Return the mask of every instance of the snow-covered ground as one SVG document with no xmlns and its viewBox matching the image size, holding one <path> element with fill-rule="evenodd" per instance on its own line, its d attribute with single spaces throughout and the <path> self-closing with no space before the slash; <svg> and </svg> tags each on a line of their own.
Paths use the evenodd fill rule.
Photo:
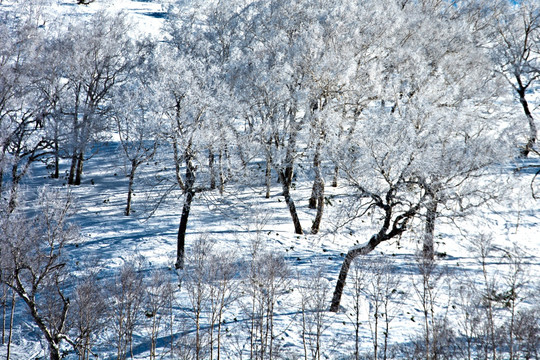
<svg viewBox="0 0 540 360">
<path fill-rule="evenodd" d="M 289 269 L 288 283 L 278 297 L 274 311 L 275 341 L 281 343 L 281 358 L 301 358 L 312 350 L 303 340 L 302 294 L 320 277 L 325 301 L 329 305 L 344 255 L 351 246 L 367 241 L 376 228 L 376 220 L 368 216 L 338 229 L 334 228 L 343 210 L 339 195 L 349 190 L 343 187 L 325 189 L 331 202 L 327 205 L 320 235 L 296 235 L 278 184 L 274 184 L 270 198 L 265 200 L 263 184 L 227 186 L 222 197 L 217 191 L 197 194 L 188 223 L 187 246 L 188 260 L 196 240 L 206 237 L 221 251 L 238 261 L 240 268 L 249 263 L 255 246 L 285 259 Z M 117 142 L 103 143 L 98 152 L 87 162 L 82 185 L 70 189 L 76 200 L 78 211 L 73 220 L 80 228 L 82 238 L 77 246 L 68 249 L 70 257 L 83 268 L 87 264 L 98 263 L 100 277 L 113 277 L 125 262 L 142 258 L 142 271 L 148 276 L 151 269 L 166 269 L 173 274 L 177 230 L 182 208 L 182 195 L 177 189 L 152 213 L 155 196 L 152 179 L 164 164 L 150 162 L 142 167 L 136 180 L 132 216 L 123 216 L 127 187 L 126 171 L 120 166 L 121 154 Z M 523 172 L 512 176 L 511 190 L 504 199 L 467 217 L 452 220 L 440 219 L 437 225 L 437 275 L 432 277 L 437 317 L 450 319 L 450 326 L 457 334 L 461 334 L 460 321 L 465 300 L 460 290 L 469 280 L 481 289 L 483 280 L 478 253 L 474 248 L 481 234 L 491 234 L 495 251 L 487 258 L 489 276 L 496 278 L 503 289 L 510 267 L 505 264 L 505 249 L 512 251 L 514 244 L 520 247 L 525 283 L 519 295 L 523 308 L 537 305 L 538 298 L 528 294 L 540 287 L 540 203 L 531 197 L 530 185 L 534 172 Z M 391 271 L 398 280 L 394 285 L 400 295 L 396 294 L 388 336 L 392 345 L 413 347 L 413 342 L 421 336 L 424 314 L 419 293 L 421 284 L 417 258 L 423 226 L 418 222 L 399 240 L 381 244 L 373 253 L 360 260 L 364 265 L 357 275 L 372 275 L 377 271 L 370 265 L 388 259 Z M 341 310 L 337 313 L 322 311 L 321 358 L 352 358 L 355 348 L 354 270 L 351 270 Z M 128 11 L 140 26 L 141 32 L 157 36 L 165 15 L 165 5 L 156 1 L 98 0 L 89 6 L 78 6 L 66 1 L 55 10 L 60 13 L 77 12 L 82 14 L 109 7 Z M 248 293 L 240 292 L 239 299 L 226 308 L 223 320 L 228 334 L 223 341 L 223 359 L 249 358 L 248 316 L 245 309 Z M 47 357 L 46 343 L 40 338 L 40 333 L 27 315 L 23 304 L 19 303 L 16 309 L 11 359 L 34 359 Z M 361 352 L 366 354 L 373 351 L 374 305 L 368 294 L 370 280 L 366 278 L 361 295 L 358 338 Z M 178 292 L 173 314 L 177 325 L 172 329 L 177 342 L 184 334 L 193 335 L 194 328 L 187 287 L 183 286 Z M 312 183 L 300 179 L 293 193 L 303 226 L 310 225 L 315 213 L 306 206 Z M 30 190 L 45 184 L 66 189 L 65 180 L 52 180 L 43 167 L 36 166 L 23 186 Z M 142 326 L 134 339 L 134 359 L 149 359 L 150 344 Z M 102 334 L 99 358 L 115 359 L 115 344 L 106 340 L 108 334 Z M 158 342 L 157 354 L 166 358 L 170 347 L 167 334 L 164 330 Z M 497 318 L 507 316 L 508 308 L 497 308 Z M 66 358 L 74 360 L 78 356 L 71 351 Z M 6 346 L 0 346 L 0 357 L 6 353 Z M 381 342 L 383 331 L 380 327 L 378 335 Z M 233 280 L 239 283 L 243 280 L 238 277 Z"/>
<path fill-rule="evenodd" d="M 352 286 L 355 272 L 351 271 L 340 311 L 336 314 L 327 311 L 344 254 L 353 244 L 366 241 L 373 231 L 366 218 L 366 225 L 352 224 L 347 231 L 332 229 L 341 207 L 338 200 L 328 206 L 323 221 L 323 231 L 318 235 L 294 235 L 288 212 L 276 183 L 269 200 L 264 198 L 262 186 L 227 188 L 223 198 L 217 192 L 198 196 L 195 201 L 188 226 L 187 253 L 188 260 L 195 242 L 205 235 L 226 254 L 244 264 L 249 262 L 254 244 L 285 258 L 290 270 L 289 288 L 279 296 L 274 314 L 275 331 L 283 348 L 282 358 L 298 358 L 304 355 L 301 303 L 304 286 L 310 287 L 320 273 L 326 306 L 322 313 L 324 325 L 321 336 L 323 358 L 347 358 L 354 353 L 355 335 L 354 296 Z M 136 183 L 132 217 L 123 216 L 128 182 L 124 170 L 118 164 L 119 150 L 115 142 L 103 147 L 87 164 L 82 186 L 71 188 L 79 210 L 74 220 L 80 226 L 82 238 L 78 247 L 69 249 L 69 256 L 81 266 L 99 263 L 101 277 L 113 277 L 126 261 L 143 258 L 142 272 L 148 277 L 151 269 L 172 269 L 176 248 L 176 237 L 182 202 L 180 193 L 170 195 L 150 218 L 146 185 L 157 170 L 153 163 L 144 167 Z M 517 186 L 508 200 L 478 214 L 452 223 L 441 220 L 437 230 L 437 251 L 446 255 L 436 261 L 438 274 L 433 278 L 437 316 L 445 316 L 455 322 L 460 313 L 462 299 L 458 289 L 473 280 L 481 290 L 482 282 L 478 253 L 472 250 L 479 233 L 492 234 L 495 248 L 511 250 L 514 243 L 524 252 L 523 267 L 526 283 L 519 296 L 523 306 L 536 306 L 537 298 L 528 294 L 540 285 L 540 269 L 539 204 L 531 198 L 528 186 L 533 174 L 524 174 L 516 178 Z M 380 245 L 375 252 L 361 259 L 363 266 L 360 271 L 371 275 L 376 271 L 370 267 L 386 258 L 398 282 L 394 285 L 405 295 L 395 298 L 389 335 L 391 345 L 408 346 L 420 335 L 424 315 L 417 292 L 420 279 L 417 257 L 421 228 L 418 224 L 399 240 Z M 35 326 L 27 315 L 25 307 L 20 302 L 15 317 L 12 359 L 31 359 L 46 356 L 46 345 Z M 242 348 L 244 358 L 249 357 L 248 320 L 243 302 L 238 301 L 227 307 L 224 318 L 230 336 L 223 341 L 223 357 L 231 359 L 238 358 Z M 359 340 L 362 353 L 370 353 L 373 345 L 373 303 L 364 291 L 361 296 Z M 191 336 L 194 331 L 187 288 L 183 287 L 177 294 L 176 318 L 180 320 L 175 336 L 180 336 L 186 325 Z M 293 194 L 304 226 L 310 222 L 315 213 L 306 206 L 311 184 L 300 182 Z M 504 253 L 494 252 L 487 258 L 489 275 L 497 278 L 502 289 L 509 268 L 504 264 Z M 43 168 L 36 168 L 25 185 L 29 190 L 44 184 L 63 187 L 64 180 L 51 180 Z M 149 342 L 142 327 L 134 340 L 136 360 L 149 358 Z M 101 338 L 100 358 L 115 358 L 114 346 Z M 158 354 L 168 354 L 169 340 L 164 333 L 158 346 Z M 327 188 L 327 194 L 337 200 L 343 188 Z M 501 318 L 507 315 L 505 307 L 496 310 Z M 5 354 L 6 346 L 1 346 L 0 354 Z M 78 358 L 71 351 L 68 359 Z"/>
</svg>

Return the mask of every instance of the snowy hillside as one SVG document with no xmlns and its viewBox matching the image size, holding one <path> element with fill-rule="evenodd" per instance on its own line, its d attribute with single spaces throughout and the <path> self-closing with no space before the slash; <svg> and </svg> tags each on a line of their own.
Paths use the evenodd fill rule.
<svg viewBox="0 0 540 360">
<path fill-rule="evenodd" d="M 204 2 L 141 0 L 97 0 L 87 5 L 55 0 L 24 2 L 0 0 L 2 24 L 0 39 L 6 49 L 0 50 L 1 212 L 0 231 L 2 330 L 0 357 L 16 360 L 54 357 L 72 359 L 534 359 L 540 358 L 540 214 L 537 144 L 530 142 L 530 119 L 538 119 L 538 86 L 534 77 L 526 92 L 531 114 L 524 114 L 517 94 L 504 76 L 506 69 L 495 51 L 478 45 L 496 35 L 477 25 L 484 21 L 494 26 L 493 13 L 472 11 L 465 1 L 455 7 L 403 1 L 334 1 Z M 345 269 L 343 296 L 337 292 Z M 540 17 L 534 24 L 540 37 Z"/>
</svg>

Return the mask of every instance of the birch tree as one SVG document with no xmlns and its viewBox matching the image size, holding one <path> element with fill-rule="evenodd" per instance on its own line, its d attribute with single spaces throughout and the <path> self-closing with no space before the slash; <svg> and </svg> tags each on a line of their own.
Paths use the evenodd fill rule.
<svg viewBox="0 0 540 360">
<path fill-rule="evenodd" d="M 72 211 L 71 201 L 58 192 L 47 188 L 40 189 L 38 200 L 33 204 L 35 208 L 35 214 L 31 215 L 25 214 L 19 210 L 6 214 L 6 208 L 2 208 L 0 240 L 0 257 L 2 272 L 2 281 L 12 289 L 24 303 L 32 319 L 49 346 L 49 355 L 52 360 L 57 360 L 61 359 L 60 346 L 64 341 L 76 347 L 76 343 L 68 336 L 67 320 L 70 307 L 70 301 L 66 293 L 66 278 L 69 265 L 68 260 L 65 255 L 65 247 L 77 240 L 77 233 L 76 228 L 69 224 L 68 219 Z"/>
<path fill-rule="evenodd" d="M 491 105 L 499 100 L 500 84 L 497 77 L 490 70 L 487 55 L 475 47 L 470 35 L 463 24 L 425 6 L 410 5 L 402 8 L 391 2 L 385 5 L 386 13 L 381 22 L 394 22 L 387 25 L 385 40 L 378 48 L 377 67 L 371 69 L 374 78 L 380 79 L 373 98 L 378 99 L 352 119 L 354 123 L 354 135 L 340 154 L 346 154 L 341 165 L 357 196 L 358 214 L 374 211 L 381 220 L 379 229 L 366 243 L 354 247 L 347 253 L 338 280 L 331 309 L 337 311 L 346 275 L 352 260 L 357 256 L 367 254 L 382 242 L 394 239 L 404 234 L 414 218 L 425 220 L 424 253 L 425 257 L 433 257 L 433 234 L 435 227 L 435 219 L 448 209 L 448 216 L 456 216 L 462 211 L 478 207 L 496 195 L 497 187 L 491 186 L 489 191 L 476 179 L 494 169 L 495 164 L 506 161 L 513 139 L 505 134 L 505 126 L 496 116 L 498 109 Z"/>
<path fill-rule="evenodd" d="M 63 57 L 56 60 L 61 62 L 60 69 L 62 76 L 67 83 L 61 95 L 61 113 L 67 119 L 69 139 L 68 144 L 64 144 L 71 160 L 68 179 L 68 183 L 74 185 L 80 185 L 82 177 L 84 161 L 88 156 L 87 152 L 91 144 L 98 139 L 109 126 L 106 116 L 110 111 L 110 101 L 113 88 L 124 82 L 135 64 L 133 57 L 136 53 L 133 42 L 129 36 L 130 25 L 125 14 L 110 14 L 103 12 L 98 12 L 85 21 L 78 19 L 76 23 L 70 24 L 68 30 L 61 30 L 58 39 Z"/>
<path fill-rule="evenodd" d="M 519 101 L 528 124 L 528 133 L 526 143 L 521 152 L 522 157 L 527 157 L 531 151 L 535 151 L 538 132 L 534 115 L 534 109 L 531 103 L 531 92 L 540 77 L 540 63 L 538 57 L 540 50 L 540 7 L 537 1 L 520 1 L 513 3 L 509 2 L 503 4 L 503 8 L 494 20 L 495 45 L 493 49 L 493 55 L 500 71 L 509 83 Z"/>
<path fill-rule="evenodd" d="M 131 206 L 136 172 L 141 165 L 153 158 L 156 153 L 159 143 L 162 114 L 160 107 L 156 105 L 156 99 L 153 95 L 156 86 L 155 75 L 151 59 L 143 60 L 150 57 L 153 47 L 150 41 L 138 45 L 139 65 L 130 78 L 115 91 L 112 100 L 111 115 L 115 123 L 120 142 L 120 146 L 127 161 L 128 190 L 126 207 L 124 213 L 128 217 L 131 213 Z"/>
<path fill-rule="evenodd" d="M 217 177 L 221 194 L 227 181 L 237 171 L 246 165 L 241 155 L 241 141 L 227 141 L 236 139 L 237 129 L 234 123 L 235 117 L 234 103 L 227 80 L 233 75 L 230 64 L 232 42 L 234 38 L 236 12 L 234 6 L 221 3 L 198 3 L 186 8 L 181 4 L 173 9 L 166 29 L 170 39 L 162 49 L 163 53 L 160 71 L 165 75 L 161 82 L 163 88 L 161 101 L 168 124 L 163 135 L 172 147 L 176 183 L 184 195 L 184 199 L 177 238 L 177 269 L 184 266 L 185 239 L 192 203 L 197 193 L 214 189 Z M 234 171 L 231 165 L 225 172 L 225 162 L 234 164 L 238 169 Z M 216 172 L 215 156 L 218 152 L 218 163 Z"/>
<path fill-rule="evenodd" d="M 16 10 L 21 12 L 21 16 L 17 17 L 7 11 L 4 15 L 0 25 L 0 38 L 3 44 L 0 54 L 0 193 L 4 193 L 4 178 L 9 179 L 10 183 L 9 191 L 10 209 L 14 210 L 17 204 L 18 187 L 21 181 L 28 172 L 32 164 L 46 156 L 49 150 L 49 143 L 45 134 L 45 118 L 49 109 L 41 96 L 35 84 L 43 74 L 38 55 L 42 49 L 41 45 L 45 35 L 45 31 L 39 27 L 39 13 L 27 13 L 22 5 L 17 4 Z"/>
</svg>

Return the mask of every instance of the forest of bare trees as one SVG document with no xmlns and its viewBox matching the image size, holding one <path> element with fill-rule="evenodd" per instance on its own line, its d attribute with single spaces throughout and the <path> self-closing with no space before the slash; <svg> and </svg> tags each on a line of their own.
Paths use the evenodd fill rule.
<svg viewBox="0 0 540 360">
<path fill-rule="evenodd" d="M 55 1 L 0 1 L 0 303 L 2 307 L 2 345 L 8 360 L 17 325 L 31 323 L 51 360 L 64 358 L 237 359 L 316 359 L 331 358 L 364 359 L 540 359 L 540 280 L 532 274 L 534 262 L 522 243 L 496 244 L 488 228 L 463 237 L 461 219 L 480 217 L 515 194 L 535 198 L 539 171 L 536 116 L 540 72 L 540 5 L 539 1 L 475 0 L 366 0 L 167 1 L 160 36 L 142 35 L 129 13 L 101 9 L 78 15 L 54 11 Z M 75 214 L 85 206 L 73 192 L 84 193 L 96 180 L 86 177 L 86 166 L 102 167 L 95 159 L 104 143 L 118 145 L 106 160 L 126 176 L 121 213 L 124 219 L 151 218 L 172 202 L 177 217 L 175 235 L 168 238 L 177 250 L 166 268 L 152 268 L 150 260 L 134 252 L 117 267 L 108 267 L 106 258 L 82 261 L 87 233 Z M 192 226 L 204 198 L 209 210 L 221 208 L 223 221 L 232 221 L 236 199 L 247 192 L 249 201 L 274 201 L 282 226 L 293 236 L 314 246 L 321 236 L 356 238 L 339 250 L 338 265 L 322 261 L 296 268 L 301 259 L 267 245 L 262 223 L 249 223 L 244 248 L 223 249 L 221 235 Z M 445 249 L 439 246 L 442 223 L 447 237 L 456 236 L 474 272 L 447 263 Z M 420 328 L 406 343 L 393 341 L 395 323 L 407 301 L 421 316 L 405 315 Z M 415 248 L 401 264 L 379 249 L 389 243 L 397 248 L 410 236 Z M 521 170 L 529 175 L 527 190 L 513 186 Z M 351 331 L 345 334 L 332 328 L 338 315 Z M 258 214 L 247 209 L 240 217 L 254 220 Z M 134 196 L 138 185 L 149 195 L 145 199 Z M 288 308 L 288 326 L 276 313 Z M 100 1 L 77 1 L 89 10 Z M 35 173 L 47 173 L 46 179 L 36 179 Z M 342 342 L 355 344 L 345 350 Z"/>
</svg>

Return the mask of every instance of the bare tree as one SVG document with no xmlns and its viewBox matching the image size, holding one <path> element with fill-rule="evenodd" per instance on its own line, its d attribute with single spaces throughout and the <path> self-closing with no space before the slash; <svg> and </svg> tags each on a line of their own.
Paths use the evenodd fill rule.
<svg viewBox="0 0 540 360">
<path fill-rule="evenodd" d="M 298 286 L 301 296 L 301 313 L 302 339 L 304 350 L 304 359 L 320 360 L 326 356 L 324 346 L 323 336 L 326 330 L 329 328 L 328 319 L 327 299 L 330 292 L 330 285 L 324 277 L 325 269 L 323 265 L 310 274 L 298 274 Z"/>
<path fill-rule="evenodd" d="M 104 328 L 107 328 L 106 323 L 108 319 L 107 314 L 108 310 L 107 307 L 106 294 L 102 284 L 97 280 L 98 274 L 91 270 L 88 273 L 79 279 L 74 292 L 74 303 L 70 318 L 71 325 L 76 335 L 74 339 L 80 360 L 87 360 L 96 355 L 93 350 L 98 335 L 103 332 Z"/>
<path fill-rule="evenodd" d="M 60 360 L 60 345 L 65 340 L 75 347 L 75 342 L 68 337 L 67 318 L 70 307 L 70 301 L 66 294 L 66 279 L 68 266 L 68 260 L 64 253 L 65 246 L 77 240 L 77 230 L 68 223 L 68 218 L 71 213 L 71 200 L 59 192 L 48 188 L 42 188 L 39 193 L 38 200 L 33 203 L 36 213 L 30 216 L 20 211 L 14 211 L 8 215 L 4 207 L 2 216 L 0 250 L 2 265 L 2 280 L 16 292 L 19 298 L 23 301 L 36 325 L 49 345 L 49 354 L 52 360 Z"/>
<path fill-rule="evenodd" d="M 146 293 L 144 305 L 145 320 L 146 330 L 150 338 L 150 354 L 149 359 L 158 359 L 157 346 L 157 342 L 166 325 L 165 321 L 167 315 L 167 311 L 175 295 L 177 288 L 171 278 L 170 272 L 162 269 L 152 270 L 151 276 L 144 282 L 144 289 Z"/>
<path fill-rule="evenodd" d="M 446 274 L 443 268 L 436 261 L 419 254 L 416 260 L 416 267 L 418 271 L 418 277 L 413 280 L 414 293 L 419 301 L 423 315 L 422 344 L 421 351 L 423 356 L 426 360 L 435 359 L 445 353 L 446 342 L 448 335 L 447 331 L 448 327 L 445 317 L 438 313 L 438 307 L 441 306 L 437 303 L 438 295 L 442 288 L 441 281 Z"/>
<path fill-rule="evenodd" d="M 64 145 L 71 159 L 68 181 L 69 184 L 80 185 L 82 176 L 84 162 L 88 155 L 89 145 L 100 136 L 109 125 L 105 116 L 110 112 L 110 99 L 114 88 L 124 82 L 136 63 L 133 56 L 139 56 L 134 46 L 133 40 L 128 35 L 130 25 L 125 14 L 118 14 L 112 15 L 102 12 L 98 12 L 90 17 L 88 21 L 81 21 L 73 25 L 69 31 L 60 32 L 57 40 L 63 56 L 55 60 L 60 62 L 58 69 L 67 83 L 59 95 L 61 113 L 66 119 L 65 124 L 69 134 L 69 143 Z"/>
<path fill-rule="evenodd" d="M 396 312 L 399 308 L 398 303 L 405 295 L 398 271 L 388 258 L 374 258 L 364 259 L 364 264 L 360 271 L 367 273 L 363 275 L 365 284 L 362 289 L 370 305 L 370 324 L 373 342 L 373 358 L 386 360 L 388 356 L 388 352 L 390 336 L 390 326 L 392 321 L 396 316 Z"/>
<path fill-rule="evenodd" d="M 500 92 L 500 82 L 490 69 L 487 54 L 477 48 L 461 22 L 450 20 L 425 4 L 421 6 L 412 4 L 406 8 L 407 18 L 416 20 L 398 25 L 388 24 L 387 35 L 379 47 L 371 49 L 385 59 L 379 73 L 381 78 L 379 91 L 375 92 L 371 104 L 343 119 L 355 131 L 349 142 L 342 147 L 340 168 L 357 194 L 356 216 L 374 211 L 379 214 L 380 223 L 379 232 L 371 237 L 366 244 L 353 247 L 345 257 L 331 309 L 336 312 L 348 269 L 353 258 L 368 253 L 381 243 L 402 235 L 413 218 L 421 218 L 425 220 L 424 256 L 434 258 L 434 232 L 436 219 L 444 214 L 455 217 L 464 211 L 479 207 L 496 196 L 498 188 L 492 185 L 487 192 L 485 184 L 476 180 L 509 156 L 507 147 L 513 139 L 500 131 L 497 124 L 500 118 L 492 117 L 489 110 Z M 390 1 L 385 8 L 400 17 L 405 10 Z"/>
<path fill-rule="evenodd" d="M 527 142 L 521 153 L 526 158 L 534 149 L 537 139 L 537 126 L 534 119 L 528 97 L 531 89 L 540 77 L 540 64 L 538 58 L 540 51 L 539 43 L 540 35 L 540 7 L 536 1 L 520 1 L 516 3 L 503 3 L 504 8 L 498 14 L 493 24 L 495 35 L 496 44 L 493 49 L 494 60 L 499 67 L 499 71 L 503 74 L 517 95 L 528 123 L 529 131 Z"/>
<path fill-rule="evenodd" d="M 46 35 L 44 30 L 40 28 L 37 19 L 40 15 L 39 11 L 28 15 L 22 4 L 18 4 L 16 10 L 22 12 L 21 16 L 17 17 L 7 12 L 0 26 L 0 38 L 4 44 L 0 57 L 0 193 L 4 192 L 4 179 L 5 173 L 9 168 L 11 185 L 9 191 L 10 207 L 13 211 L 17 204 L 17 192 L 19 184 L 32 165 L 49 153 L 49 143 L 46 138 L 44 129 L 45 121 L 49 108 L 35 85 L 43 75 L 41 71 L 39 55 L 42 50 L 43 39 Z"/>
<path fill-rule="evenodd" d="M 243 305 L 247 317 L 247 321 L 249 337 L 249 358 L 254 359 L 274 359 L 278 348 L 278 344 L 274 320 L 275 322 L 276 305 L 278 301 L 289 289 L 289 280 L 290 271 L 288 265 L 283 257 L 270 252 L 257 251 L 252 254 L 254 256 L 250 262 L 250 266 L 244 286 L 244 291 L 247 296 Z"/>
<path fill-rule="evenodd" d="M 179 12 L 171 12 L 170 20 L 167 24 L 167 30 L 171 37 L 171 41 L 161 48 L 162 54 L 159 70 L 163 77 L 159 82 L 162 88 L 160 101 L 168 123 L 164 127 L 163 136 L 172 148 L 172 161 L 175 171 L 175 181 L 184 196 L 177 237 L 177 269 L 183 268 L 187 227 L 192 208 L 192 204 L 196 194 L 215 188 L 217 175 L 219 188 L 222 193 L 227 176 L 223 170 L 225 159 L 235 156 L 235 148 L 240 145 L 226 141 L 229 131 L 234 128 L 230 123 L 234 112 L 231 108 L 230 94 L 223 78 L 226 71 L 228 60 L 228 43 L 220 43 L 228 36 L 220 32 L 222 24 L 211 22 L 216 13 L 205 13 L 206 6 L 187 8 L 181 7 Z M 216 151 L 218 155 L 218 172 L 214 163 Z M 193 8 L 201 11 L 193 14 Z M 219 46 L 212 40 L 217 38 Z"/>
<path fill-rule="evenodd" d="M 117 353 L 117 358 L 125 360 L 129 355 L 133 356 L 133 335 L 135 331 L 140 325 L 140 321 L 144 299 L 144 284 L 142 275 L 140 271 L 140 265 L 136 261 L 132 260 L 125 263 L 111 281 L 107 290 L 107 308 L 110 313 L 112 334 L 112 340 L 116 347 Z"/>
<path fill-rule="evenodd" d="M 139 46 L 139 53 L 141 54 L 140 63 L 134 73 L 114 94 L 111 114 L 115 121 L 121 147 L 128 163 L 128 183 L 127 204 L 124 212 L 126 216 L 130 215 L 134 184 L 136 172 L 140 165 L 148 161 L 154 157 L 159 143 L 160 125 L 160 119 L 162 115 L 156 105 L 152 86 L 154 85 L 151 64 L 143 62 L 143 58 L 151 52 L 151 46 L 145 44 Z"/>
<path fill-rule="evenodd" d="M 202 236 L 197 239 L 193 245 L 192 251 L 187 258 L 189 259 L 188 266 L 183 273 L 183 286 L 187 291 L 189 302 L 188 314 L 192 319 L 194 327 L 195 337 L 194 351 L 195 359 L 207 358 L 211 351 L 208 345 L 207 341 L 208 336 L 204 330 L 205 326 L 205 315 L 210 307 L 210 302 L 214 300 L 211 295 L 211 288 L 209 282 L 210 278 L 211 256 L 213 249 L 213 241 L 206 236 Z"/>
</svg>

